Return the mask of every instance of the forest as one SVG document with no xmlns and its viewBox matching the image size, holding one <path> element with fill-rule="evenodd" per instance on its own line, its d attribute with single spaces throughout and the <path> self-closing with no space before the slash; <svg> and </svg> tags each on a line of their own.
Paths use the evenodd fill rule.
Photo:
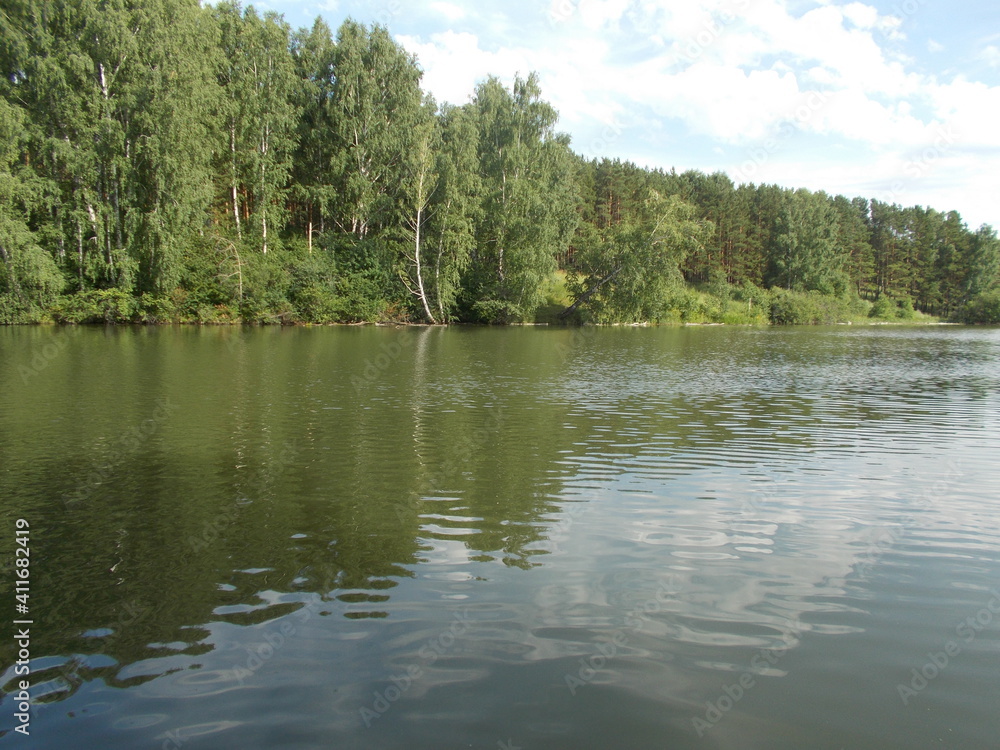
<svg viewBox="0 0 1000 750">
<path fill-rule="evenodd" d="M 393 40 L 387 28 L 345 20 L 335 33 L 319 18 L 310 29 L 292 30 L 280 15 L 229 2 L 203 6 L 196 0 L 4 0 L 0 25 L 0 323 L 247 323 L 412 322 L 417 323 L 634 322 L 819 323 L 920 319 L 1000 323 L 1000 242 L 991 226 L 970 229 L 958 213 L 765 185 L 737 185 L 724 173 L 651 169 L 612 159 L 586 159 L 575 152 L 533 73 L 506 86 L 495 76 L 482 81 L 466 104 L 437 103 L 422 90 L 419 61 Z"/>
</svg>

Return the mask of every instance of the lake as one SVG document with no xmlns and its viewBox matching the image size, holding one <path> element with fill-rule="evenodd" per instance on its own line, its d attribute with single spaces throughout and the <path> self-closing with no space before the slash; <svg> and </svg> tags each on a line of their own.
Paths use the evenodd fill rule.
<svg viewBox="0 0 1000 750">
<path fill-rule="evenodd" d="M 0 611 L 7 620 L 30 618 L 30 740 L 18 733 L 18 643 L 3 639 L 0 746 L 54 748 L 407 748 L 557 749 L 606 748 L 993 748 L 1000 733 L 1000 330 L 987 328 L 162 328 L 0 328 L 0 563 Z M 15 549 L 30 545 L 30 598 L 16 599 Z"/>
</svg>

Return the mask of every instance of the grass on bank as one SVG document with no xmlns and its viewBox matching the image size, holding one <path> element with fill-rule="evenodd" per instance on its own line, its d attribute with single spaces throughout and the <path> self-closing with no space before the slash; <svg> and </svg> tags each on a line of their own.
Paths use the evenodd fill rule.
<svg viewBox="0 0 1000 750">
<path fill-rule="evenodd" d="M 890 323 L 925 324 L 939 322 L 939 318 L 916 311 L 911 300 L 883 297 L 872 303 L 853 295 L 837 297 L 816 292 L 799 292 L 780 289 L 766 289 L 750 284 L 736 286 L 723 283 L 697 285 L 684 285 L 673 290 L 665 302 L 661 317 L 650 322 L 662 325 L 713 324 L 758 326 L 775 325 L 810 325 Z M 545 303 L 536 316 L 536 323 L 563 323 L 559 315 L 572 301 L 567 289 L 565 273 L 561 271 L 550 280 Z M 576 323 L 595 322 L 584 308 L 572 321 Z"/>
</svg>

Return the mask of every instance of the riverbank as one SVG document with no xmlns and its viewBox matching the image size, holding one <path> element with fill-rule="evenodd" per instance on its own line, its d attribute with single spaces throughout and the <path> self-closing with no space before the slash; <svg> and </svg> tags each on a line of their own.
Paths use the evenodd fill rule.
<svg viewBox="0 0 1000 750">
<path fill-rule="evenodd" d="M 919 311 L 909 298 L 896 299 L 884 296 L 870 302 L 852 293 L 836 295 L 773 288 L 767 289 L 748 284 L 737 286 L 726 284 L 679 284 L 664 295 L 656 318 L 645 320 L 610 313 L 597 304 L 583 306 L 566 315 L 574 300 L 566 275 L 561 272 L 550 279 L 541 304 L 528 319 L 507 321 L 509 325 L 583 325 L 642 324 L 668 326 L 699 325 L 738 325 L 749 326 L 792 325 L 877 324 L 1000 323 L 1000 294 L 982 295 L 949 319 Z M 246 299 L 241 304 L 209 303 L 178 292 L 168 296 L 144 294 L 136 296 L 117 289 L 84 291 L 58 297 L 52 306 L 17 311 L 0 306 L 0 324 L 52 324 L 147 325 L 170 324 L 201 325 L 420 325 L 419 312 L 399 304 L 380 303 L 346 297 L 319 309 L 300 299 L 276 298 L 265 304 L 260 300 Z M 449 323 L 469 323 L 456 316 Z"/>
</svg>

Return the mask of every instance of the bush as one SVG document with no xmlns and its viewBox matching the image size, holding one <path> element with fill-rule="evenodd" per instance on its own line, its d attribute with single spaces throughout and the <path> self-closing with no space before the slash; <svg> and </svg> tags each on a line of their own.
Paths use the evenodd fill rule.
<svg viewBox="0 0 1000 750">
<path fill-rule="evenodd" d="M 811 324 L 828 325 L 850 321 L 858 317 L 857 311 L 864 308 L 856 299 L 844 296 L 840 297 L 825 295 L 816 291 L 804 292 L 797 292 L 781 289 L 772 289 L 771 320 L 776 325 L 804 325 Z"/>
<path fill-rule="evenodd" d="M 525 319 L 524 311 L 515 304 L 507 300 L 483 299 L 473 304 L 473 310 L 480 322 L 502 325 L 521 322 Z"/>
<path fill-rule="evenodd" d="M 44 316 L 40 311 L 26 304 L 14 294 L 0 294 L 0 325 L 9 325 L 33 323 L 41 320 Z"/>
<path fill-rule="evenodd" d="M 959 317 L 961 322 L 973 324 L 1000 324 L 1000 289 L 980 294 L 971 300 L 964 308 Z"/>
<path fill-rule="evenodd" d="M 311 284 L 297 290 L 292 300 L 296 313 L 297 320 L 309 323 L 326 323 L 340 320 L 344 311 L 343 300 L 336 295 L 326 284 Z"/>
<path fill-rule="evenodd" d="M 78 324 L 87 323 L 122 324 L 137 320 L 139 309 L 138 301 L 130 294 L 120 289 L 85 290 L 72 295 L 60 297 L 53 308 L 53 315 L 58 322 Z"/>
<path fill-rule="evenodd" d="M 884 295 L 878 298 L 867 315 L 871 318 L 890 321 L 895 320 L 912 320 L 918 317 L 912 301 L 909 297 L 897 299 Z"/>
<path fill-rule="evenodd" d="M 912 300 L 908 297 L 901 300 L 898 305 L 896 313 L 897 317 L 902 320 L 912 320 L 918 316 L 914 308 Z"/>
<path fill-rule="evenodd" d="M 898 306 L 894 300 L 887 296 L 880 296 L 873 305 L 869 313 L 869 317 L 875 319 L 890 320 L 896 318 Z"/>
<path fill-rule="evenodd" d="M 779 325 L 800 325 L 817 323 L 818 313 L 811 298 L 804 294 L 796 293 L 782 289 L 778 289 L 774 291 L 770 314 L 772 323 Z"/>
<path fill-rule="evenodd" d="M 168 297 L 163 297 L 145 293 L 140 296 L 137 306 L 140 323 L 152 324 L 172 322 L 176 319 L 177 310 L 172 299 Z"/>
<path fill-rule="evenodd" d="M 710 318 L 713 307 L 717 310 L 717 305 L 713 306 L 704 295 L 686 286 L 673 288 L 666 302 L 667 313 L 660 319 L 674 320 L 684 323 L 704 322 Z"/>
</svg>

